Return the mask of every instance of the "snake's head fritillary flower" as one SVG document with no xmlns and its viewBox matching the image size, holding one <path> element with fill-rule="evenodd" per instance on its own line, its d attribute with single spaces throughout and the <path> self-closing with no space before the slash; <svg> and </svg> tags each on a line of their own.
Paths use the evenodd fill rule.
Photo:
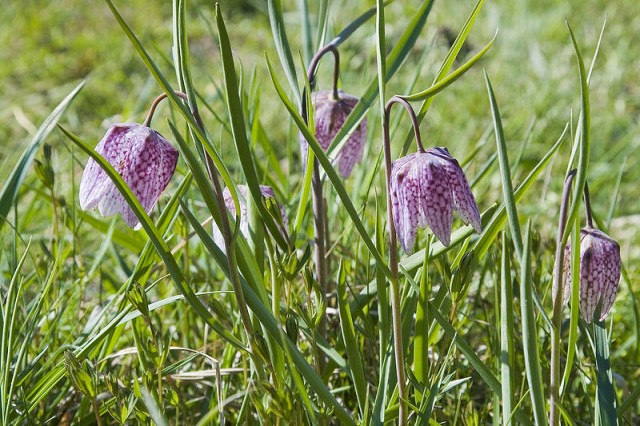
<svg viewBox="0 0 640 426">
<path fill-rule="evenodd" d="M 163 137 L 157 132 L 149 127 L 133 123 L 112 124 L 94 150 L 111 164 L 129 187 L 147 213 L 151 212 L 174 173 L 178 158 L 178 151 Z M 79 200 L 82 210 L 97 208 L 104 217 L 119 213 L 128 226 L 138 229 L 141 224 L 114 184 L 99 164 L 90 158 L 85 166 L 80 184 Z"/>
<path fill-rule="evenodd" d="M 315 133 L 316 138 L 321 146 L 326 151 L 337 133 L 357 103 L 359 99 L 338 90 L 338 99 L 334 97 L 332 89 L 313 92 L 311 98 L 314 111 Z M 367 119 L 363 119 L 350 136 L 337 155 L 335 161 L 341 174 L 345 178 L 349 177 L 355 164 L 362 161 L 366 136 Z M 302 136 L 300 140 L 303 161 L 307 158 L 308 147 L 306 141 Z"/>
<path fill-rule="evenodd" d="M 588 324 L 593 320 L 597 306 L 601 303 L 599 321 L 603 321 L 612 307 L 618 290 L 621 268 L 620 248 L 617 242 L 601 231 L 593 228 L 585 228 L 581 230 L 580 243 L 580 280 L 579 297 L 581 314 Z M 564 275 L 564 299 L 566 304 L 570 296 L 571 290 L 570 269 L 570 243 L 565 248 Z"/>
<path fill-rule="evenodd" d="M 244 237 L 249 239 L 250 235 L 249 230 L 249 220 L 247 206 L 248 199 L 250 196 L 248 187 L 245 185 L 237 185 L 240 209 L 240 230 Z M 283 205 L 277 201 L 272 187 L 260 185 L 260 191 L 265 200 L 274 200 L 279 207 L 281 218 L 275 222 L 279 222 L 283 225 L 281 230 L 283 234 L 288 226 L 286 212 Z M 236 208 L 229 189 L 225 188 L 223 191 L 223 196 L 226 207 L 234 217 L 236 214 Z M 222 233 L 215 223 L 213 225 L 213 234 L 214 242 L 220 247 L 224 247 L 224 239 Z"/>
<path fill-rule="evenodd" d="M 407 253 L 412 251 L 418 228 L 428 226 L 439 240 L 447 247 L 450 243 L 453 215 L 453 210 L 457 211 L 464 223 L 469 224 L 479 233 L 481 232 L 481 217 L 475 200 L 463 171 L 458 163 L 449 153 L 447 149 L 438 147 L 405 156 L 393 162 L 390 182 L 394 224 L 402 246 Z"/>
</svg>

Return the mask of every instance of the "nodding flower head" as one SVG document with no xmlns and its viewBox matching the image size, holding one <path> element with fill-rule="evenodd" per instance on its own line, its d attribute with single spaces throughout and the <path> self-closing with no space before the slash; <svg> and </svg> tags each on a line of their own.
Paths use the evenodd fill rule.
<svg viewBox="0 0 640 426">
<path fill-rule="evenodd" d="M 618 243 L 599 230 L 588 227 L 581 230 L 580 243 L 580 259 L 579 300 L 581 313 L 586 322 L 590 323 L 594 318 L 597 306 L 601 303 L 599 321 L 603 321 L 612 307 L 618 290 L 621 271 L 621 264 L 620 249 Z M 571 291 L 571 282 L 570 278 L 571 268 L 571 259 L 570 243 L 565 246 L 564 269 L 564 302 L 568 301 Z"/>
<path fill-rule="evenodd" d="M 244 237 L 250 239 L 249 226 L 249 220 L 247 206 L 248 197 L 250 197 L 249 190 L 246 185 L 237 185 L 240 209 L 240 230 Z M 280 229 L 284 237 L 288 226 L 288 221 L 284 207 L 276 198 L 272 187 L 260 185 L 260 190 L 262 195 L 266 201 L 273 201 L 278 204 L 279 210 L 280 218 L 276 218 L 276 223 L 281 225 Z M 226 207 L 232 215 L 236 216 L 236 208 L 229 189 L 225 188 L 222 192 Z M 213 234 L 214 242 L 220 247 L 224 247 L 224 239 L 222 233 L 215 223 L 213 225 Z"/>
<path fill-rule="evenodd" d="M 154 130 L 146 126 L 133 123 L 122 124 L 113 124 L 95 148 L 96 152 L 105 158 L 117 171 L 139 201 L 146 212 L 150 214 L 159 197 L 168 184 L 175 171 L 179 153 L 167 140 Z M 141 224 L 114 184 L 103 169 L 91 157 L 86 164 L 81 180 L 79 191 L 79 200 L 82 210 L 97 208 L 104 217 L 119 213 L 128 226 L 138 229 Z"/>
<path fill-rule="evenodd" d="M 338 90 L 338 97 L 335 99 L 333 90 L 324 90 L 312 93 L 311 97 L 314 111 L 315 133 L 316 138 L 321 146 L 326 151 L 336 135 L 355 106 L 359 99 Z M 362 161 L 363 156 L 367 122 L 364 118 L 350 136 L 337 155 L 335 161 L 342 176 L 346 178 L 350 175 L 355 164 Z M 307 158 L 308 147 L 306 141 L 302 136 L 300 140 L 303 161 Z"/>
<path fill-rule="evenodd" d="M 481 217 L 475 200 L 463 171 L 458 163 L 449 153 L 447 149 L 438 147 L 408 155 L 392 162 L 390 187 L 393 210 L 393 222 L 403 248 L 408 254 L 413 249 L 418 227 L 429 226 L 435 235 L 445 246 L 449 246 L 452 227 L 453 211 L 457 211 L 464 223 L 469 224 L 479 233 L 481 232 Z"/>
</svg>

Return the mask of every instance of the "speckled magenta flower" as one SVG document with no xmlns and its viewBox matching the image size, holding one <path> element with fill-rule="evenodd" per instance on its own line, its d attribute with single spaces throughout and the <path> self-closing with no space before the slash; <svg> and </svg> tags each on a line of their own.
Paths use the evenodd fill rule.
<svg viewBox="0 0 640 426">
<path fill-rule="evenodd" d="M 113 124 L 96 147 L 96 152 L 105 158 L 117 171 L 139 201 L 147 213 L 151 212 L 163 190 L 165 189 L 174 173 L 178 158 L 178 151 L 163 137 L 157 132 L 149 127 L 133 123 Z M 96 162 L 90 158 L 85 167 L 80 184 L 79 200 L 82 210 L 97 208 L 104 217 L 119 213 L 129 227 L 139 228 L 139 221 L 116 187 L 108 176 Z"/>
<path fill-rule="evenodd" d="M 587 227 L 581 230 L 580 245 L 580 283 L 579 296 L 581 313 L 587 324 L 593 320 L 598 303 L 602 303 L 600 311 L 599 321 L 603 321 L 612 307 L 618 290 L 621 271 L 621 264 L 620 249 L 618 243 L 599 230 Z M 570 243 L 565 247 L 564 266 L 564 299 L 566 303 L 570 297 L 571 290 L 570 269 Z"/>
<path fill-rule="evenodd" d="M 240 208 L 240 231 L 247 240 L 250 236 L 249 229 L 249 222 L 247 206 L 248 197 L 250 197 L 249 190 L 246 185 L 237 185 Z M 288 226 L 286 212 L 283 205 L 277 201 L 272 187 L 260 185 L 260 189 L 262 196 L 266 199 L 274 200 L 278 204 L 281 216 L 283 228 L 281 229 L 283 236 Z M 236 216 L 236 208 L 229 189 L 225 188 L 223 191 L 223 197 L 227 208 L 232 215 Z M 213 225 L 213 234 L 214 242 L 220 247 L 224 247 L 224 239 L 221 232 L 215 223 Z"/>
<path fill-rule="evenodd" d="M 322 90 L 311 94 L 314 111 L 315 135 L 322 148 L 326 151 L 337 133 L 357 103 L 359 99 L 338 90 L 338 99 L 334 98 L 333 90 Z M 346 178 L 350 175 L 355 164 L 362 161 L 365 143 L 367 122 L 364 118 L 350 136 L 337 155 L 335 161 L 342 176 Z M 303 160 L 306 159 L 308 148 L 306 140 L 302 136 L 300 141 Z"/>
<path fill-rule="evenodd" d="M 429 226 L 435 235 L 445 246 L 449 246 L 452 227 L 453 211 L 457 211 L 464 223 L 471 224 L 477 232 L 481 233 L 481 218 L 476 202 L 463 171 L 456 160 L 451 156 L 446 148 L 432 148 L 425 151 L 405 156 L 392 163 L 390 184 L 394 225 L 403 248 L 408 254 L 413 249 L 418 227 Z"/>
</svg>

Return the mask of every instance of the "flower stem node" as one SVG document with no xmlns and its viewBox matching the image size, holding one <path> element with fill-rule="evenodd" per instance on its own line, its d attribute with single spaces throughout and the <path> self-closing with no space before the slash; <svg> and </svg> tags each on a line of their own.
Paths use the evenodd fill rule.
<svg viewBox="0 0 640 426">
<path fill-rule="evenodd" d="M 359 100 L 358 98 L 347 94 L 337 89 L 337 99 L 332 90 L 323 90 L 312 93 L 311 98 L 314 111 L 315 135 L 322 148 L 326 151 L 336 135 Z M 345 178 L 349 177 L 355 164 L 362 162 L 366 136 L 367 120 L 363 119 L 350 136 L 348 140 L 338 153 L 335 161 L 341 174 Z M 300 142 L 303 161 L 307 158 L 308 147 L 305 139 L 301 137 Z"/>
<path fill-rule="evenodd" d="M 479 233 L 481 232 L 481 220 L 479 210 L 464 173 L 458 162 L 451 156 L 446 148 L 437 147 L 405 156 L 393 162 L 391 176 L 391 196 L 394 214 L 394 224 L 404 251 L 410 253 L 414 245 L 418 228 L 428 226 L 439 240 L 446 246 L 450 244 L 453 216 L 453 210 L 457 211 L 464 223 L 469 224 Z"/>
<path fill-rule="evenodd" d="M 618 290 L 621 271 L 621 265 L 620 248 L 617 242 L 601 231 L 590 227 L 581 229 L 580 244 L 580 281 L 579 298 L 581 314 L 587 323 L 591 323 L 594 318 L 598 305 L 601 305 L 599 311 L 600 315 L 598 321 L 603 321 L 612 307 Z M 566 303 L 570 297 L 571 289 L 571 268 L 570 243 L 565 246 L 564 269 L 564 302 Z"/>
<path fill-rule="evenodd" d="M 146 212 L 150 213 L 175 172 L 179 152 L 162 136 L 154 130 L 146 126 L 134 123 L 113 124 L 95 148 L 96 152 L 105 158 L 117 171 L 139 201 Z M 79 200 L 82 210 L 93 209 L 97 207 L 102 216 L 109 216 L 118 212 L 129 227 L 137 229 L 141 227 L 138 219 L 121 194 L 106 173 L 91 157 L 85 166 L 80 185 Z"/>
</svg>

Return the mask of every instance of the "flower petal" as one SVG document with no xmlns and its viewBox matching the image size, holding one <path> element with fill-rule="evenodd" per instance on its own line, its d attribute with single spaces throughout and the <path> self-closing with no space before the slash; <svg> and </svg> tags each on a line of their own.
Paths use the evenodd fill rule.
<svg viewBox="0 0 640 426">
<path fill-rule="evenodd" d="M 454 208 L 464 223 L 469 224 L 480 234 L 482 230 L 480 213 L 477 204 L 465 175 L 457 160 L 451 156 L 446 148 L 441 147 L 428 150 L 439 156 L 442 165 L 447 171 L 448 178 L 453 197 Z"/>
<path fill-rule="evenodd" d="M 313 93 L 311 97 L 314 111 L 315 135 L 322 148 L 326 151 L 336 135 L 355 106 L 359 99 L 353 96 L 346 94 L 339 89 L 338 94 L 338 99 L 334 98 L 332 90 L 324 90 Z M 344 179 L 349 176 L 356 162 L 360 162 L 363 154 L 367 123 L 365 118 L 358 126 L 350 136 L 348 140 L 337 154 L 334 161 Z M 306 140 L 300 134 L 300 143 L 302 158 L 304 162 L 307 157 L 308 148 Z"/>
<path fill-rule="evenodd" d="M 80 184 L 79 193 L 79 202 L 82 210 L 87 210 L 95 208 L 109 191 L 116 188 L 110 179 L 101 167 L 91 158 L 89 158 L 83 172 Z M 107 132 L 95 148 L 96 152 L 103 157 L 120 173 L 122 170 L 117 168 L 122 162 L 123 158 L 127 157 L 129 149 L 128 142 L 126 135 L 137 124 L 130 124 L 115 124 L 110 127 Z"/>
<path fill-rule="evenodd" d="M 413 247 L 416 237 L 419 219 L 418 205 L 420 193 L 419 183 L 415 181 L 412 175 L 412 162 L 416 154 L 412 154 L 395 161 L 392 165 L 391 182 L 390 181 L 393 218 L 395 229 L 403 249 L 406 253 L 410 253 Z"/>
<path fill-rule="evenodd" d="M 420 185 L 421 191 L 419 213 L 420 211 L 420 226 L 427 224 L 438 239 L 446 246 L 450 245 L 450 240 L 453 217 L 453 211 L 452 192 L 449 186 L 447 169 L 441 166 L 443 162 L 428 153 L 419 153 L 420 158 L 416 160 L 416 177 Z"/>
<path fill-rule="evenodd" d="M 618 290 L 620 274 L 620 252 L 618 244 L 601 231 L 594 229 L 582 229 L 581 234 L 580 290 L 580 310 L 586 322 L 591 323 L 597 307 L 601 301 L 600 321 L 604 320 L 611 308 Z"/>
</svg>

